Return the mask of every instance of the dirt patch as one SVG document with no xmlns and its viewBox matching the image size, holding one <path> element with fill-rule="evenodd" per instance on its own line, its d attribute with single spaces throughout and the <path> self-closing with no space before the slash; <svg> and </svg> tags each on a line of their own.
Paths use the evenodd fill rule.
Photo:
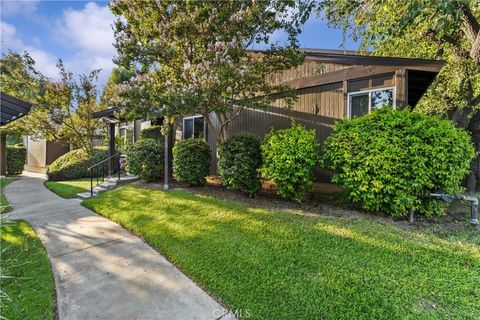
<svg viewBox="0 0 480 320">
<path fill-rule="evenodd" d="M 315 184 L 315 190 L 304 203 L 286 200 L 278 195 L 276 186 L 270 182 L 263 182 L 260 194 L 255 198 L 251 198 L 237 191 L 228 189 L 222 185 L 220 179 L 216 176 L 210 176 L 206 178 L 208 183 L 205 187 L 191 187 L 186 184 L 175 182 L 169 186 L 173 189 L 181 189 L 186 190 L 195 194 L 210 196 L 222 200 L 238 202 L 248 207 L 288 212 L 297 214 L 312 215 L 319 215 L 341 217 L 348 219 L 360 217 L 378 220 L 386 220 L 393 221 L 393 218 L 380 214 L 374 215 L 360 211 L 354 205 L 341 203 L 340 199 L 344 189 L 333 184 L 319 183 Z M 147 183 L 139 180 L 136 185 L 143 188 L 157 190 L 163 190 L 163 183 L 159 182 L 153 183 Z"/>
<path fill-rule="evenodd" d="M 476 228 L 468 223 L 470 211 L 468 204 L 456 202 L 449 207 L 447 215 L 443 217 L 429 218 L 416 215 L 414 223 L 410 224 L 404 219 L 395 219 L 381 213 L 374 214 L 365 212 L 357 205 L 345 202 L 344 188 L 332 184 L 320 183 L 315 183 L 315 190 L 303 204 L 292 201 L 286 200 L 276 194 L 277 190 L 275 184 L 263 181 L 261 193 L 255 198 L 251 198 L 237 191 L 227 189 L 217 176 L 208 176 L 207 180 L 208 184 L 203 187 L 191 187 L 185 184 L 175 182 L 171 184 L 171 189 L 183 189 L 196 194 L 210 196 L 222 200 L 238 202 L 248 207 L 288 212 L 295 214 L 311 216 L 323 216 L 340 217 L 347 220 L 359 218 L 373 220 L 378 222 L 389 223 L 411 230 L 427 230 L 446 237 L 459 233 L 467 233 L 469 237 L 474 236 L 480 236 L 480 227 Z M 138 181 L 136 185 L 146 189 L 163 190 L 163 182 L 149 183 Z"/>
</svg>

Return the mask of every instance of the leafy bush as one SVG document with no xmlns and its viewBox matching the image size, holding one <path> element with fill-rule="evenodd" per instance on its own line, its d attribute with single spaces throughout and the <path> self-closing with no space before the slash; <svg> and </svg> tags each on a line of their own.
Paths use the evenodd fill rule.
<svg viewBox="0 0 480 320">
<path fill-rule="evenodd" d="M 146 181 L 155 181 L 164 177 L 164 144 L 162 140 L 158 140 L 147 138 L 136 141 L 127 151 L 127 171 Z"/>
<path fill-rule="evenodd" d="M 222 181 L 228 188 L 240 190 L 247 193 L 251 196 L 255 196 L 261 189 L 261 183 L 258 174 L 258 170 L 261 164 L 261 150 L 260 148 L 261 142 L 259 137 L 253 134 L 239 134 L 230 138 L 220 145 L 219 150 L 219 170 Z"/>
<path fill-rule="evenodd" d="M 24 168 L 26 161 L 26 148 L 22 145 L 15 145 L 13 146 L 7 146 L 6 153 L 7 171 L 7 175 L 14 175 L 21 174 Z"/>
<path fill-rule="evenodd" d="M 162 131 L 162 126 L 156 125 L 151 126 L 151 127 L 143 129 L 140 133 L 140 138 L 143 139 L 148 139 L 163 140 L 164 138 L 161 131 Z"/>
<path fill-rule="evenodd" d="M 291 128 L 275 131 L 272 130 L 266 137 L 264 142 L 261 147 L 263 163 L 261 170 L 262 175 L 267 179 L 273 180 L 278 186 L 278 192 L 282 197 L 293 199 L 299 202 L 303 201 L 307 192 L 312 191 L 314 182 L 313 169 L 319 158 L 318 153 L 319 143 L 316 137 L 315 130 L 307 130 L 302 126 L 297 124 L 292 120 Z"/>
<path fill-rule="evenodd" d="M 47 171 L 48 179 L 51 180 L 69 180 L 89 177 L 88 167 L 89 167 L 109 157 L 108 150 L 104 147 L 99 147 L 94 149 L 90 155 L 81 149 L 75 149 L 63 155 L 54 161 L 49 167 Z"/>
<path fill-rule="evenodd" d="M 180 182 L 185 182 L 193 186 L 200 186 L 205 185 L 206 182 L 205 177 L 209 174 L 210 154 L 210 149 L 207 143 L 201 139 L 186 139 L 176 143 L 173 149 L 173 167 L 175 179 Z"/>
<path fill-rule="evenodd" d="M 385 108 L 366 116 L 340 122 L 335 125 L 334 133 L 325 142 L 325 152 L 330 168 L 338 172 L 332 180 L 349 188 L 349 196 L 352 201 L 361 203 L 364 209 L 370 211 L 381 211 L 395 217 L 406 215 L 407 210 L 412 208 L 417 212 L 430 216 L 443 214 L 443 204 L 436 200 L 425 197 L 429 192 L 440 191 L 453 194 L 461 192 L 459 183 L 469 170 L 469 165 L 474 153 L 470 137 L 464 130 L 455 128 L 452 122 L 409 111 L 396 111 L 389 108 Z"/>
</svg>

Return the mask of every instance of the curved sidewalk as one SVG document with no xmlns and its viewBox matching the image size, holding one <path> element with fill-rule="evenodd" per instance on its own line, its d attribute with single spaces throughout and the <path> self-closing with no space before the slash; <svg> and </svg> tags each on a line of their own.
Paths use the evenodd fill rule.
<svg viewBox="0 0 480 320">
<path fill-rule="evenodd" d="M 140 239 L 113 222 L 96 214 L 80 205 L 80 199 L 64 199 L 49 191 L 43 184 L 43 179 L 25 176 L 5 187 L 4 194 L 14 209 L 9 215 L 10 218 L 27 220 L 37 232 L 46 249 L 51 261 L 56 285 L 58 310 L 60 320 L 71 319 L 129 319 L 169 319 L 230 319 L 229 315 L 222 316 L 224 308 L 190 280 L 163 257 Z"/>
</svg>

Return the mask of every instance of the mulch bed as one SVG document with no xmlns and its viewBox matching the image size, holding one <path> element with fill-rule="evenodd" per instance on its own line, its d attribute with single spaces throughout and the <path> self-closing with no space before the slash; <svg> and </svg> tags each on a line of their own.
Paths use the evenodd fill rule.
<svg viewBox="0 0 480 320">
<path fill-rule="evenodd" d="M 251 198 L 246 195 L 234 190 L 230 190 L 223 186 L 218 176 L 207 176 L 207 185 L 202 187 L 191 187 L 186 184 L 174 182 L 170 185 L 171 189 L 180 189 L 187 190 L 195 194 L 210 196 L 221 200 L 234 201 L 241 203 L 248 207 L 291 212 L 297 214 L 308 214 L 323 215 L 349 218 L 360 217 L 358 216 L 381 219 L 392 219 L 384 215 L 374 215 L 362 212 L 353 205 L 341 203 L 340 199 L 343 189 L 333 184 L 319 183 L 315 183 L 315 190 L 304 203 L 299 203 L 284 199 L 278 195 L 276 185 L 270 182 L 263 182 L 261 191 L 256 198 Z M 163 182 L 148 183 L 139 180 L 136 185 L 143 188 L 157 190 L 163 190 Z"/>
<path fill-rule="evenodd" d="M 337 217 L 341 217 L 348 220 L 358 218 L 368 219 L 383 223 L 390 223 L 413 230 L 431 226 L 440 225 L 444 231 L 461 232 L 465 230 L 471 232 L 473 227 L 468 224 L 469 218 L 469 206 L 465 204 L 454 203 L 448 210 L 448 215 L 444 217 L 430 218 L 419 216 L 415 216 L 415 222 L 410 224 L 404 219 L 395 219 L 381 213 L 366 213 L 357 205 L 343 201 L 343 188 L 333 184 L 323 183 L 316 183 L 314 192 L 309 195 L 305 202 L 300 204 L 293 201 L 286 200 L 276 194 L 277 190 L 275 184 L 267 181 L 262 182 L 262 190 L 256 198 L 251 198 L 237 191 L 227 189 L 221 182 L 218 176 L 209 176 L 205 187 L 191 187 L 186 184 L 174 182 L 169 186 L 173 189 L 182 189 L 196 194 L 209 196 L 223 200 L 239 202 L 249 207 L 288 212 L 303 215 L 317 215 Z M 137 180 L 136 185 L 146 189 L 163 190 L 163 182 L 148 183 Z M 480 227 L 476 228 L 480 237 Z"/>
</svg>

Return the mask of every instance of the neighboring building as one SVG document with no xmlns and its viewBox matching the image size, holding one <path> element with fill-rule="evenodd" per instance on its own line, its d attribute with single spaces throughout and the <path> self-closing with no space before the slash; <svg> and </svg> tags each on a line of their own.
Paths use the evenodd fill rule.
<svg viewBox="0 0 480 320">
<path fill-rule="evenodd" d="M 28 114 L 32 106 L 30 103 L 21 100 L 2 92 L 0 95 L 0 127 L 12 122 Z M 1 130 L 0 133 L 0 176 L 6 175 L 7 163 L 7 155 L 6 136 L 5 131 Z"/>
<path fill-rule="evenodd" d="M 34 139 L 30 136 L 26 136 L 24 139 L 24 143 L 27 150 L 27 160 L 25 168 L 26 172 L 27 171 L 45 174 L 47 171 L 49 165 L 59 157 L 64 154 L 70 151 L 70 147 L 68 143 L 61 141 L 48 141 L 44 139 Z"/>
<path fill-rule="evenodd" d="M 388 104 L 395 108 L 414 107 L 418 102 L 438 73 L 443 65 L 442 61 L 433 60 L 381 57 L 360 55 L 353 52 L 332 50 L 305 49 L 306 57 L 305 63 L 294 69 L 284 71 L 271 77 L 271 82 L 287 84 L 296 90 L 298 98 L 291 110 L 286 109 L 283 100 L 279 99 L 266 111 L 246 109 L 228 126 L 228 136 L 246 132 L 254 133 L 262 137 L 272 129 L 289 128 L 291 117 L 307 128 L 316 130 L 318 140 L 322 142 L 332 133 L 334 123 L 339 120 L 368 114 L 372 110 Z M 208 141 L 212 150 L 211 174 L 217 174 L 217 159 L 216 144 L 201 116 L 193 115 L 182 119 L 177 138 L 200 137 Z M 326 170 L 318 169 L 315 174 L 320 181 L 329 181 L 332 173 Z"/>
</svg>

